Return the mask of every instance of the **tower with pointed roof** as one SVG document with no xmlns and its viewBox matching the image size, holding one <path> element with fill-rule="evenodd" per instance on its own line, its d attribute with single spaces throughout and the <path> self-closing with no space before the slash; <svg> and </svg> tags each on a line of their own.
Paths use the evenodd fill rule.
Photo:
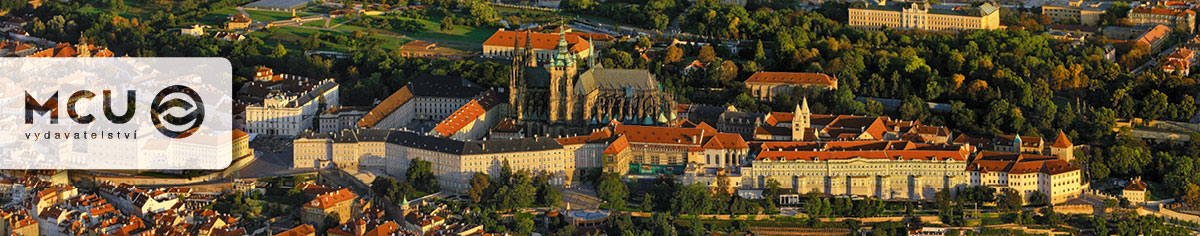
<svg viewBox="0 0 1200 236">
<path fill-rule="evenodd" d="M 1066 134 L 1061 129 L 1054 143 L 1050 144 L 1048 149 L 1050 155 L 1056 156 L 1060 159 L 1067 161 L 1070 161 L 1074 159 L 1074 156 L 1073 156 L 1075 148 L 1074 144 L 1070 141 Z"/>
<path fill-rule="evenodd" d="M 1023 142 L 1020 134 L 1018 134 L 1020 133 L 1014 134 L 1012 145 L 1014 152 L 1023 152 Z"/>
<path fill-rule="evenodd" d="M 679 118 L 675 113 L 676 104 L 672 96 L 663 89 L 652 73 L 643 69 L 616 69 L 604 68 L 595 61 L 594 47 L 590 36 L 566 32 L 566 28 L 560 27 L 557 32 L 558 40 L 554 40 L 546 34 L 526 32 L 524 38 L 515 33 L 513 45 L 519 45 L 521 40 L 526 40 L 524 48 L 513 51 L 513 66 L 522 68 L 513 68 L 510 80 L 510 116 L 527 135 L 542 136 L 560 136 L 588 133 L 589 125 L 597 126 L 613 122 L 633 123 L 645 125 L 672 124 Z M 547 50 L 549 43 L 556 42 L 555 48 Z M 581 56 L 589 56 L 586 62 L 581 61 Z"/>
<path fill-rule="evenodd" d="M 565 32 L 561 26 L 559 30 L 560 38 L 557 45 L 557 52 L 551 62 L 545 66 L 550 75 L 550 115 L 548 120 L 551 122 L 558 122 L 574 120 L 573 114 L 575 113 L 575 96 L 571 96 L 573 93 L 574 78 L 576 78 L 577 68 L 574 54 L 570 52 Z"/>
<path fill-rule="evenodd" d="M 795 111 L 793 115 L 791 123 L 792 129 L 792 141 L 802 141 L 806 135 L 807 128 L 811 126 L 811 112 L 807 103 L 807 97 L 803 98 L 803 99 L 801 104 L 797 104 Z"/>
<path fill-rule="evenodd" d="M 525 90 L 526 83 L 524 79 L 524 59 L 527 57 L 523 57 L 525 50 L 519 47 L 519 34 L 514 34 L 513 40 L 512 65 L 510 69 L 509 90 L 509 100 L 512 106 L 509 110 L 509 118 L 517 120 L 522 118 L 524 106 L 524 100 L 522 91 Z M 527 35 L 526 39 L 529 41 Z"/>
</svg>

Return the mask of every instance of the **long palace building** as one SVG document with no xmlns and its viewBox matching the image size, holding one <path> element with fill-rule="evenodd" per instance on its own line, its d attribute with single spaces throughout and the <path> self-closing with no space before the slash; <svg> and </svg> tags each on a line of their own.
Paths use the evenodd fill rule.
<svg viewBox="0 0 1200 236">
<path fill-rule="evenodd" d="M 742 185 L 754 188 L 765 188 L 771 179 L 777 182 L 784 188 L 791 189 L 800 194 L 812 191 L 833 195 L 852 195 L 891 199 L 930 200 L 940 189 L 963 187 L 970 183 L 965 169 L 971 152 L 966 145 L 934 144 L 925 144 L 906 141 L 835 141 L 831 142 L 768 142 L 756 144 L 752 165 L 742 168 Z"/>
<path fill-rule="evenodd" d="M 848 9 L 848 25 L 856 27 L 875 29 L 885 28 L 928 30 L 932 31 L 949 30 L 1000 29 L 999 9 L 990 3 L 983 3 L 974 7 L 933 5 L 923 1 L 905 2 L 890 2 L 886 0 L 877 0 L 876 4 L 868 4 L 864 6 L 853 6 Z"/>
</svg>

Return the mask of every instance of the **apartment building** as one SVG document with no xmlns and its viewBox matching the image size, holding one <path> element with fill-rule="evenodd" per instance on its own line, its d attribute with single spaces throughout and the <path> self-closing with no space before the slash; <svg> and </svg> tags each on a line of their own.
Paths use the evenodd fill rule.
<svg viewBox="0 0 1200 236">
<path fill-rule="evenodd" d="M 1172 29 L 1179 28 L 1189 33 L 1194 32 L 1195 25 L 1196 11 L 1189 9 L 1181 9 L 1159 8 L 1151 6 L 1141 6 L 1133 8 L 1129 11 L 1128 16 L 1130 23 L 1137 25 L 1153 26 L 1154 25 L 1163 25 Z"/>
<path fill-rule="evenodd" d="M 1097 26 L 1100 22 L 1102 16 L 1107 8 L 1111 6 L 1113 2 L 1085 2 L 1081 0 L 1063 1 L 1053 2 L 1041 6 L 1042 14 L 1050 17 L 1053 21 L 1063 23 L 1071 23 L 1090 26 Z"/>
</svg>

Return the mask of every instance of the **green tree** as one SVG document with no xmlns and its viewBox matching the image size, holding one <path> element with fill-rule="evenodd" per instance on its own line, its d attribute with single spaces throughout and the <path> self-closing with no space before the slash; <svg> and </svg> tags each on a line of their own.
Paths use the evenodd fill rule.
<svg viewBox="0 0 1200 236">
<path fill-rule="evenodd" d="M 483 202 L 488 200 L 490 195 L 487 191 L 488 191 L 492 181 L 490 177 L 486 174 L 481 172 L 475 172 L 472 177 L 470 181 L 470 187 L 467 191 L 473 202 L 478 203 Z"/>
<path fill-rule="evenodd" d="M 270 55 L 274 58 L 282 58 L 287 54 L 287 50 L 281 43 L 277 43 L 277 44 L 273 49 Z"/>
<path fill-rule="evenodd" d="M 533 220 L 531 215 L 525 214 L 518 214 L 515 224 L 514 230 L 516 231 L 517 235 L 530 235 L 533 230 L 535 226 L 535 222 Z"/>
<path fill-rule="evenodd" d="M 440 191 L 439 183 L 437 181 L 436 177 L 433 173 L 432 167 L 432 163 L 417 158 L 412 160 L 405 174 L 406 176 L 406 180 L 414 186 L 418 190 L 429 193 Z"/>
<path fill-rule="evenodd" d="M 454 21 L 455 19 L 451 16 L 447 16 L 443 17 L 440 23 L 440 30 L 444 32 L 449 31 L 454 29 Z"/>
<path fill-rule="evenodd" d="M 753 60 L 756 61 L 760 62 L 765 61 L 767 60 L 766 53 L 763 47 L 762 41 L 761 40 L 757 40 L 753 54 Z"/>
<path fill-rule="evenodd" d="M 1200 207 L 1200 187 L 1194 183 L 1188 183 L 1185 189 L 1185 193 L 1183 197 L 1184 203 L 1193 208 Z"/>
<path fill-rule="evenodd" d="M 1163 118 L 1164 113 L 1166 113 L 1169 106 L 1168 99 L 1166 95 L 1156 90 L 1152 90 L 1150 94 L 1143 99 L 1142 104 L 1142 116 L 1148 120 L 1157 120 Z"/>
<path fill-rule="evenodd" d="M 305 39 L 301 41 L 301 47 L 305 50 L 314 50 L 320 47 L 321 43 L 321 34 L 322 33 L 319 32 L 312 34 L 308 37 Z"/>
<path fill-rule="evenodd" d="M 679 189 L 678 193 L 671 200 L 672 212 L 679 214 L 698 214 L 707 213 L 711 207 L 710 193 L 708 187 L 699 183 L 685 185 Z"/>
<path fill-rule="evenodd" d="M 607 174 L 601 181 L 596 190 L 601 199 L 607 202 L 607 206 L 611 209 L 619 209 L 625 205 L 625 200 L 629 193 L 629 191 L 625 183 L 621 180 L 619 175 L 613 174 Z"/>
</svg>

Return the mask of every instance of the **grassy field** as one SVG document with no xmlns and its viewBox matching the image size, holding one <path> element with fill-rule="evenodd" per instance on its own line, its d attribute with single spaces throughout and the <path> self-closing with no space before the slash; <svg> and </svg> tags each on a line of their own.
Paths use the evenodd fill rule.
<svg viewBox="0 0 1200 236">
<path fill-rule="evenodd" d="M 260 31 L 253 32 L 248 35 L 258 37 L 264 41 L 268 46 L 272 47 L 277 43 L 282 44 L 290 50 L 298 51 L 302 50 L 298 41 L 305 39 L 311 35 L 320 32 L 327 35 L 344 35 L 349 37 L 350 33 L 331 30 L 327 30 L 293 27 L 279 27 L 273 29 L 271 33 Z M 394 50 L 410 40 L 379 35 L 376 35 L 371 38 L 378 41 L 375 45 L 385 49 Z M 325 41 L 317 50 L 346 52 L 352 49 L 348 46 Z"/>
<path fill-rule="evenodd" d="M 421 32 L 411 35 L 412 37 L 424 39 L 454 41 L 472 44 L 480 44 L 487 40 L 498 29 L 492 28 L 479 28 L 468 26 L 456 25 L 452 30 L 446 31 L 441 30 L 441 19 L 435 19 L 433 20 L 419 20 L 425 25 L 425 29 Z"/>
<path fill-rule="evenodd" d="M 457 42 L 465 44 L 480 44 L 487 40 L 497 29 L 486 27 L 474 27 L 470 26 L 456 25 L 452 30 L 446 31 L 441 30 L 441 19 L 417 19 L 423 26 L 422 32 L 412 33 L 398 32 L 382 29 L 369 29 L 365 27 L 348 24 L 344 24 L 333 29 L 335 29 L 349 32 L 359 30 L 370 30 L 382 34 L 389 32 L 398 35 L 406 35 L 414 38 L 441 41 L 448 41 Z M 412 19 L 406 18 L 400 17 L 404 19 Z"/>
</svg>

